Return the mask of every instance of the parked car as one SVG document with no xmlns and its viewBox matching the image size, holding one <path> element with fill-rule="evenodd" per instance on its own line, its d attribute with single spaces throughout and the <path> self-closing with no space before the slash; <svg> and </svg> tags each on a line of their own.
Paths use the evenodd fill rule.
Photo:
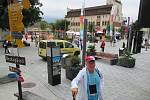
<svg viewBox="0 0 150 100">
<path fill-rule="evenodd" d="M 50 41 L 45 40 L 41 40 L 39 44 L 38 53 L 39 56 L 45 59 L 47 56 L 47 43 L 50 47 L 50 45 L 53 46 L 59 46 L 60 48 L 61 55 L 65 54 L 74 55 L 79 55 L 80 53 L 80 49 L 74 44 L 72 44 L 72 43 L 65 40 L 48 40 Z"/>
</svg>

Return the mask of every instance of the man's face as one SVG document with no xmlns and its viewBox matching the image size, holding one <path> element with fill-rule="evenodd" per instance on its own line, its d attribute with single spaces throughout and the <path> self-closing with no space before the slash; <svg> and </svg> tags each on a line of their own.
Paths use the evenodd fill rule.
<svg viewBox="0 0 150 100">
<path fill-rule="evenodd" d="M 88 61 L 86 62 L 87 68 L 89 72 L 94 72 L 95 66 L 95 61 L 93 59 L 92 61 Z"/>
</svg>

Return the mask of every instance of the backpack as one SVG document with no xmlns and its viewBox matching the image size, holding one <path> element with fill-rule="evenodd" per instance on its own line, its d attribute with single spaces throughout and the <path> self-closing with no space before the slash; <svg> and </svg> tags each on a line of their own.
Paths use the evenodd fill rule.
<svg viewBox="0 0 150 100">
<path fill-rule="evenodd" d="M 97 68 L 95 69 L 101 80 L 103 77 L 99 70 Z"/>
<path fill-rule="evenodd" d="M 3 47 L 6 47 L 7 45 L 7 43 L 5 41 L 3 44 Z"/>
</svg>

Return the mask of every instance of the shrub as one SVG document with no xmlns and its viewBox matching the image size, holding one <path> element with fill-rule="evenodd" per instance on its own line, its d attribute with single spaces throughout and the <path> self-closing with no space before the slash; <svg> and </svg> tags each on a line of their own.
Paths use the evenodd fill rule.
<svg viewBox="0 0 150 100">
<path fill-rule="evenodd" d="M 87 53 L 87 55 L 91 56 L 89 55 L 93 56 L 97 54 L 96 53 L 95 50 L 96 52 L 95 47 L 94 45 L 89 45 L 86 53 Z"/>
<path fill-rule="evenodd" d="M 135 66 L 135 63 L 136 59 L 132 57 L 132 55 L 125 47 L 124 53 L 123 51 L 123 56 L 118 59 L 118 61 L 117 65 L 118 65 L 126 67 L 131 68 Z"/>
<path fill-rule="evenodd" d="M 64 67 L 66 67 L 66 78 L 70 80 L 74 79 L 78 73 L 81 69 L 80 62 L 81 62 L 79 57 L 77 56 L 71 56 L 71 58 L 70 56 L 68 60 L 70 60 L 70 64 L 68 64 Z"/>
<path fill-rule="evenodd" d="M 88 48 L 88 50 L 93 51 L 95 51 L 95 46 L 93 45 L 89 45 Z"/>
<path fill-rule="evenodd" d="M 81 62 L 79 57 L 77 56 L 71 56 L 70 59 L 72 67 L 79 65 L 80 63 Z"/>
</svg>

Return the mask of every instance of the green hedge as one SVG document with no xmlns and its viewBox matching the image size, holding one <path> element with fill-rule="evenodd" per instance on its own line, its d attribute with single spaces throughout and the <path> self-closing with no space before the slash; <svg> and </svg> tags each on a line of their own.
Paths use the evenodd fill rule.
<svg viewBox="0 0 150 100">
<path fill-rule="evenodd" d="M 135 65 L 135 63 L 136 59 L 132 57 L 129 58 L 125 57 L 120 57 L 118 60 L 117 66 L 118 65 L 129 68 L 133 68 Z"/>
</svg>

